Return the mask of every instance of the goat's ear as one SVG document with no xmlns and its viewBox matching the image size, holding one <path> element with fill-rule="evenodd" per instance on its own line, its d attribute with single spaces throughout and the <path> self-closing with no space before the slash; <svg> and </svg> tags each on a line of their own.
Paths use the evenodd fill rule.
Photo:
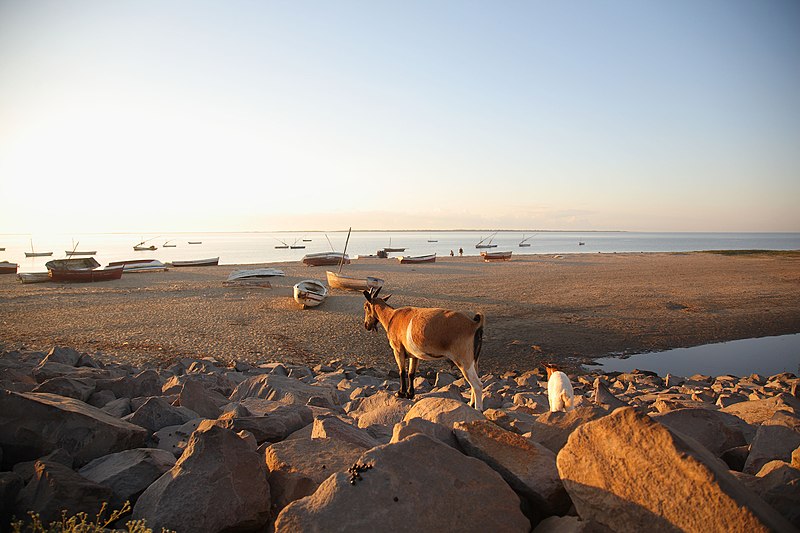
<svg viewBox="0 0 800 533">
<path fill-rule="evenodd" d="M 393 294 L 388 294 L 390 295 L 385 296 L 383 299 L 384 302 L 387 302 L 392 295 Z"/>
<path fill-rule="evenodd" d="M 363 294 L 368 302 L 371 302 L 371 293 L 364 289 Z"/>
</svg>

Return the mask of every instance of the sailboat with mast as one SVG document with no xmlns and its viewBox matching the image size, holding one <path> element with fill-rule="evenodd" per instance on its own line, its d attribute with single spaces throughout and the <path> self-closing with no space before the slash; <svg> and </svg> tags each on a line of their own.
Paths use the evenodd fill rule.
<svg viewBox="0 0 800 533">
<path fill-rule="evenodd" d="M 25 256 L 28 257 L 41 257 L 52 256 L 53 252 L 52 251 L 48 252 L 35 252 L 34 247 L 31 238 L 30 242 L 31 246 L 31 252 L 25 252 Z"/>
<path fill-rule="evenodd" d="M 327 280 L 330 287 L 338 289 L 360 291 L 380 288 L 384 285 L 384 280 L 376 277 L 368 276 L 365 278 L 359 278 L 348 276 L 341 274 L 342 268 L 345 263 L 343 259 L 339 264 L 339 268 L 337 272 L 330 271 L 326 271 Z M 349 228 L 344 250 L 345 255 L 349 241 L 350 234 L 352 228 Z"/>
<path fill-rule="evenodd" d="M 486 241 L 486 238 L 481 239 L 475 246 L 476 249 L 489 248 L 496 248 L 498 244 L 493 244 L 493 240 L 497 232 L 496 232 L 488 237 L 489 241 L 484 244 L 484 241 Z"/>
<path fill-rule="evenodd" d="M 145 243 L 158 237 L 154 237 L 154 238 L 143 240 L 139 243 L 133 246 L 134 251 L 153 251 L 157 249 L 157 247 L 153 245 L 145 246 Z"/>
<path fill-rule="evenodd" d="M 536 234 L 530 235 L 532 236 L 526 237 L 523 233 L 523 238 L 518 245 L 520 247 L 529 247 L 532 245 L 526 241 L 532 238 Z"/>
<path fill-rule="evenodd" d="M 404 252 L 406 248 L 404 247 L 392 247 L 391 244 L 391 238 L 390 236 L 389 242 L 389 246 L 383 248 L 383 251 L 388 253 L 391 252 Z"/>
</svg>

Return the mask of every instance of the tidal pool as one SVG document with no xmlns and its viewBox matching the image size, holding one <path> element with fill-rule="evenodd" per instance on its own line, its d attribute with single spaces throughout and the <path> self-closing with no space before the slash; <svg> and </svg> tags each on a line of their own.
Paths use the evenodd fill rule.
<svg viewBox="0 0 800 533">
<path fill-rule="evenodd" d="M 787 335 L 747 339 L 641 354 L 625 357 L 608 357 L 595 360 L 600 366 L 588 366 L 587 369 L 599 369 L 606 372 L 615 371 L 626 372 L 636 369 L 653 371 L 664 377 L 667 373 L 682 376 L 701 374 L 715 376 L 729 374 L 741 377 L 756 373 L 767 376 L 789 371 L 800 376 L 800 333 Z"/>
</svg>

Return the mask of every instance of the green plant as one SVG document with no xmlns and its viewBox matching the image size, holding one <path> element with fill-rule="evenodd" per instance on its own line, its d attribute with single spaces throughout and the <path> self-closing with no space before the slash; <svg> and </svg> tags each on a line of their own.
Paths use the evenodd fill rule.
<svg viewBox="0 0 800 533">
<path fill-rule="evenodd" d="M 116 522 L 131 511 L 130 503 L 126 501 L 122 508 L 111 512 L 109 516 L 105 517 L 108 505 L 104 502 L 99 512 L 95 516 L 93 521 L 89 521 L 89 515 L 84 512 L 80 512 L 71 517 L 67 516 L 66 510 L 62 510 L 62 516 L 60 520 L 51 522 L 48 526 L 43 523 L 38 513 L 29 511 L 30 522 L 26 524 L 23 520 L 10 523 L 13 533 L 105 533 Z M 113 531 L 132 533 L 153 533 L 153 530 L 146 526 L 146 521 L 142 520 L 130 520 L 125 523 L 125 529 L 114 529 Z M 162 528 L 161 533 L 176 533 Z"/>
</svg>

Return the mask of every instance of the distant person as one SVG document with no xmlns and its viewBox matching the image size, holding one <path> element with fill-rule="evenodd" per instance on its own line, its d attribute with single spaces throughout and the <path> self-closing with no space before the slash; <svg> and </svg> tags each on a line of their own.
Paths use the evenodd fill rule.
<svg viewBox="0 0 800 533">
<path fill-rule="evenodd" d="M 458 252 L 460 257 L 463 256 L 463 248 L 460 247 Z"/>
<path fill-rule="evenodd" d="M 450 252 L 450 256 L 452 257 L 454 256 L 454 252 L 451 248 Z"/>
</svg>

